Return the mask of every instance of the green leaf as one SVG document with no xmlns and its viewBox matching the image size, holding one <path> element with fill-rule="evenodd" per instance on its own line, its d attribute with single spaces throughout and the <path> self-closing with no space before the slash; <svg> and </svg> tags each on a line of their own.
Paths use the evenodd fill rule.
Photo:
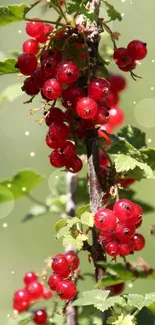
<svg viewBox="0 0 155 325">
<path fill-rule="evenodd" d="M 154 171 L 155 169 L 155 149 L 150 147 L 146 147 L 148 148 L 144 148 L 140 149 L 140 151 L 142 155 L 144 162 L 150 166 Z"/>
<path fill-rule="evenodd" d="M 104 305 L 103 303 L 101 304 L 99 303 L 95 305 L 95 307 L 103 312 L 116 305 L 116 304 L 120 305 L 124 305 L 123 304 L 124 301 L 122 297 L 118 296 L 114 297 L 109 297 L 109 298 L 105 300 Z"/>
<path fill-rule="evenodd" d="M 13 23 L 19 21 L 24 20 L 24 16 L 30 8 L 31 7 L 27 5 L 23 3 L 23 4 L 16 5 L 0 6 L 0 27 L 4 26 L 10 23 Z"/>
<path fill-rule="evenodd" d="M 83 234 L 79 234 L 76 238 L 72 237 L 71 234 L 69 235 L 64 236 L 63 241 L 63 247 L 66 248 L 70 245 L 72 245 L 75 249 L 80 250 L 81 250 L 83 246 L 83 242 L 87 240 L 88 240 L 88 236 Z"/>
<path fill-rule="evenodd" d="M 98 17 L 95 12 L 91 11 L 84 5 L 83 5 L 79 8 L 81 9 L 81 13 L 91 21 L 97 21 Z"/>
<path fill-rule="evenodd" d="M 137 294 L 130 294 L 127 296 L 126 296 L 128 304 L 132 306 L 133 306 L 139 310 L 140 310 L 144 307 L 148 307 L 149 306 L 153 303 L 155 302 L 155 293 L 149 293 L 144 296 Z"/>
<path fill-rule="evenodd" d="M 108 2 L 104 0 L 102 0 L 105 5 L 106 5 L 108 9 L 107 11 L 108 15 L 112 21 L 116 20 L 116 19 L 120 21 L 122 20 L 121 14 L 113 7 L 115 6 L 113 6 Z"/>
<path fill-rule="evenodd" d="M 86 7 L 87 1 L 85 0 L 81 1 L 83 0 L 73 0 L 69 2 L 68 7 L 68 13 L 70 14 L 77 13 L 81 13 L 88 19 L 92 21 L 97 21 L 98 17 L 95 13 L 95 12 L 88 10 L 90 9 Z"/>
<path fill-rule="evenodd" d="M 80 11 L 80 6 L 82 2 L 82 0 L 71 0 L 68 4 L 68 8 L 67 12 L 70 14 L 72 14 Z M 84 1 L 84 4 L 86 4 L 86 1 Z"/>
<path fill-rule="evenodd" d="M 59 230 L 65 227 L 63 226 L 66 226 L 67 221 L 64 219 L 62 219 L 58 221 L 55 225 L 55 231 L 57 232 L 61 231 Z"/>
<path fill-rule="evenodd" d="M 84 212 L 89 211 L 90 211 L 90 205 L 88 204 L 86 205 L 80 206 L 80 207 L 76 209 L 76 214 L 79 218 Z"/>
<path fill-rule="evenodd" d="M 145 133 L 138 128 L 134 127 L 130 125 L 128 125 L 124 127 L 119 131 L 118 136 L 122 137 L 130 143 L 136 148 L 139 149 L 146 146 L 146 137 Z"/>
<path fill-rule="evenodd" d="M 32 170 L 22 170 L 15 174 L 11 180 L 8 179 L 1 182 L 0 183 L 0 203 L 6 202 L 11 200 L 13 199 L 17 199 L 21 197 L 26 195 L 44 179 L 44 177 L 36 172 Z M 11 192 L 10 193 L 10 194 L 7 193 Z"/>
<path fill-rule="evenodd" d="M 136 325 L 136 320 L 135 322 L 134 316 L 130 315 L 123 316 L 125 315 L 121 314 L 116 321 L 115 321 L 111 324 L 118 325 Z"/>
<path fill-rule="evenodd" d="M 115 136 L 117 135 L 112 135 L 109 137 L 111 137 L 113 141 L 112 144 L 108 150 L 108 153 L 111 154 L 120 154 L 118 153 L 127 154 L 141 156 L 140 152 L 130 143 L 125 139 L 120 137 Z"/>
<path fill-rule="evenodd" d="M 77 299 L 73 304 L 73 306 L 78 306 L 95 305 L 97 303 L 104 303 L 110 292 L 109 290 L 90 290 L 88 291 L 82 293 L 82 294 L 84 298 Z"/>
<path fill-rule="evenodd" d="M 24 94 L 21 89 L 21 85 L 18 83 L 11 85 L 6 88 L 0 95 L 0 104 L 4 102 L 5 101 L 12 102 L 19 97 Z"/>
<path fill-rule="evenodd" d="M 81 215 L 81 223 L 84 225 L 86 225 L 90 227 L 93 227 L 94 223 L 94 215 L 91 213 L 87 211 L 85 212 Z"/>
<path fill-rule="evenodd" d="M 4 61 L 0 61 L 0 75 L 15 73 L 18 73 L 19 71 L 15 66 L 17 63 L 18 62 L 14 59 L 7 59 Z"/>
<path fill-rule="evenodd" d="M 126 172 L 130 170 L 134 170 L 137 167 L 145 173 L 146 177 L 153 178 L 153 172 L 150 166 L 149 167 L 146 163 L 140 162 L 136 159 L 130 156 L 122 154 L 118 155 L 117 156 L 114 160 L 115 166 L 117 172 L 120 173 Z"/>
</svg>

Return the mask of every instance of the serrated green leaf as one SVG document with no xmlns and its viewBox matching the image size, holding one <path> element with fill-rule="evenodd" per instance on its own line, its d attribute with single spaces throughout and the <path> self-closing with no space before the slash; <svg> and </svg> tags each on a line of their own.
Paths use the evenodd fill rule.
<svg viewBox="0 0 155 325">
<path fill-rule="evenodd" d="M 108 153 L 111 154 L 127 154 L 141 156 L 140 152 L 130 143 L 127 140 L 120 137 L 118 137 L 115 135 L 111 135 L 112 141 L 113 141 L 109 149 L 108 148 Z"/>
<path fill-rule="evenodd" d="M 80 207 L 76 209 L 76 214 L 79 218 L 84 212 L 89 211 L 90 211 L 90 205 L 88 204 L 86 205 L 80 206 Z"/>
<path fill-rule="evenodd" d="M 72 226 L 78 224 L 76 223 L 80 223 L 80 219 L 76 217 L 72 218 L 68 218 L 67 221 L 67 227 L 70 229 Z"/>
<path fill-rule="evenodd" d="M 117 20 L 121 21 L 122 19 L 122 17 L 120 13 L 115 9 L 113 5 L 112 5 L 108 2 L 104 0 L 102 0 L 103 2 L 107 7 L 108 8 L 107 13 L 110 18 L 110 20 L 114 21 L 114 20 L 118 19 Z"/>
<path fill-rule="evenodd" d="M 140 310 L 144 307 L 148 307 L 149 306 L 153 303 L 155 302 L 155 293 L 149 293 L 144 296 L 137 294 L 130 294 L 127 296 L 126 296 L 128 304 L 132 306 L 133 306 L 139 310 Z"/>
<path fill-rule="evenodd" d="M 19 71 L 15 66 L 17 62 L 15 59 L 7 59 L 4 61 L 0 61 L 0 75 L 15 73 L 18 73 Z"/>
<path fill-rule="evenodd" d="M 58 232 L 56 236 L 57 239 L 59 239 L 65 236 L 70 236 L 70 231 L 68 227 L 67 226 L 62 228 L 58 231 Z"/>
<path fill-rule="evenodd" d="M 105 303 L 99 304 L 101 303 L 97 303 L 96 302 L 95 307 L 103 312 L 116 305 L 116 304 L 121 305 L 123 305 L 123 301 L 124 302 L 122 297 L 118 296 L 114 296 L 116 297 L 110 297 L 103 302 Z"/>
<path fill-rule="evenodd" d="M 77 299 L 73 304 L 75 306 L 80 306 L 95 305 L 97 303 L 104 303 L 110 292 L 109 290 L 90 290 L 88 291 L 82 293 L 82 294 L 84 298 Z"/>
<path fill-rule="evenodd" d="M 11 180 L 5 180 L 1 182 L 0 183 L 0 203 L 6 202 L 11 200 L 20 198 L 21 197 L 26 195 L 44 179 L 44 177 L 36 172 L 32 170 L 22 170 L 15 174 Z M 10 194 L 7 193 L 11 192 L 10 193 Z"/>
<path fill-rule="evenodd" d="M 121 314 L 116 321 L 115 321 L 111 324 L 118 325 L 136 325 L 136 321 L 134 317 L 135 316 L 129 315 L 123 316 L 125 315 Z"/>
<path fill-rule="evenodd" d="M 154 171 L 155 169 L 155 149 L 150 147 L 146 147 L 148 148 L 144 148 L 140 149 L 140 151 L 142 154 L 142 156 L 145 163 L 146 161 L 146 165 L 147 163 Z"/>
<path fill-rule="evenodd" d="M 146 147 L 146 137 L 145 133 L 138 128 L 131 126 L 132 125 L 128 125 L 124 127 L 119 131 L 118 136 L 122 137 L 130 143 L 137 149 L 139 149 L 143 147 Z"/>
<path fill-rule="evenodd" d="M 62 219 L 58 221 L 55 225 L 55 231 L 57 232 L 61 231 L 59 230 L 62 229 L 65 225 L 66 227 L 66 223 L 67 223 L 65 219 Z"/>
<path fill-rule="evenodd" d="M 97 21 L 98 17 L 95 12 L 91 11 L 84 5 L 83 5 L 79 8 L 81 9 L 81 13 L 88 19 L 91 21 Z"/>
<path fill-rule="evenodd" d="M 66 248 L 70 245 L 72 245 L 75 249 L 80 250 L 81 250 L 83 246 L 83 242 L 87 240 L 88 240 L 88 236 L 83 234 L 80 234 L 75 238 L 72 237 L 71 234 L 67 234 L 69 235 L 65 235 L 65 237 L 63 239 L 63 247 Z"/>
<path fill-rule="evenodd" d="M 153 176 L 153 172 L 151 168 L 146 163 L 140 162 L 136 159 L 130 156 L 124 155 L 125 154 L 120 154 L 119 156 L 118 154 L 114 160 L 115 166 L 117 172 L 120 173 L 128 172 L 129 170 L 133 170 L 137 167 L 141 169 L 145 174 L 147 177 L 152 178 Z"/>
<path fill-rule="evenodd" d="M 84 225 L 86 225 L 90 227 L 93 227 L 94 223 L 94 215 L 91 213 L 87 211 L 85 212 L 81 215 L 81 223 Z"/>
<path fill-rule="evenodd" d="M 23 95 L 23 93 L 21 89 L 21 84 L 17 83 L 12 85 L 11 85 L 6 88 L 0 95 L 0 104 L 4 102 L 5 101 L 12 102 L 16 99 L 22 95 Z"/>
<path fill-rule="evenodd" d="M 27 5 L 23 3 L 23 4 L 16 5 L 0 6 L 0 27 L 4 26 L 10 23 L 12 23 L 23 20 L 24 18 L 24 16 L 30 8 L 31 7 Z"/>
</svg>

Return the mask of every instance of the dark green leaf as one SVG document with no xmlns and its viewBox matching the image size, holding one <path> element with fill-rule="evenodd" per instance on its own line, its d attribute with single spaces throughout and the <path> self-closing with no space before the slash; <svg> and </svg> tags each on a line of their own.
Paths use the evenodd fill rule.
<svg viewBox="0 0 155 325">
<path fill-rule="evenodd" d="M 82 0 L 71 0 L 70 2 L 69 0 L 68 7 L 68 13 L 71 14 L 75 13 L 80 11 L 80 6 L 82 2 Z M 84 1 L 84 4 L 86 4 L 86 1 Z"/>
<path fill-rule="evenodd" d="M 81 9 L 81 13 L 88 19 L 91 21 L 97 21 L 98 17 L 95 13 L 95 12 L 90 11 L 86 6 L 82 5 L 80 9 Z"/>
<path fill-rule="evenodd" d="M 154 171 L 155 169 L 155 149 L 153 148 L 147 147 L 149 148 L 144 148 L 140 149 L 140 151 L 142 154 L 142 155 L 144 162 L 146 162 Z"/>
<path fill-rule="evenodd" d="M 130 143 L 136 148 L 139 149 L 146 146 L 146 136 L 144 132 L 137 128 L 130 125 L 126 125 L 128 126 L 122 128 L 119 132 L 118 134 L 119 136 L 124 138 L 125 139 Z"/>
<path fill-rule="evenodd" d="M 67 221 L 64 219 L 62 219 L 58 221 L 55 225 L 55 231 L 57 232 L 61 231 L 59 230 L 61 229 L 65 226 L 66 226 Z"/>
<path fill-rule="evenodd" d="M 31 7 L 27 5 L 23 3 L 23 4 L 16 5 L 0 6 L 0 27 L 4 26 L 10 23 L 12 23 L 23 20 L 24 18 L 24 16 L 30 8 Z"/>
<path fill-rule="evenodd" d="M 115 9 L 113 5 L 112 5 L 108 2 L 104 0 L 102 0 L 105 5 L 106 5 L 108 9 L 107 11 L 108 15 L 110 18 L 110 20 L 114 20 L 113 21 L 117 19 L 117 20 L 121 21 L 122 19 L 121 14 Z"/>
<path fill-rule="evenodd" d="M 0 183 L 0 203 L 6 202 L 10 200 L 17 199 L 21 197 L 26 195 L 43 180 L 43 176 L 32 170 L 24 170 L 19 172 L 10 180 L 5 180 L 1 182 Z"/>
<path fill-rule="evenodd" d="M 15 59 L 8 59 L 4 61 L 0 61 L 0 75 L 15 73 L 18 73 L 19 71 L 15 66 L 17 62 Z"/>
</svg>

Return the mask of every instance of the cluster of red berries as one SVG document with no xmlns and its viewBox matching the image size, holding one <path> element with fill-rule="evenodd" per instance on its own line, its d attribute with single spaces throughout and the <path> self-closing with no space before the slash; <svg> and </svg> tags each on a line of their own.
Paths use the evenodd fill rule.
<svg viewBox="0 0 155 325">
<path fill-rule="evenodd" d="M 25 287 L 16 291 L 13 296 L 13 309 L 17 311 L 19 313 L 26 311 L 33 303 L 41 299 L 43 299 L 47 300 L 51 298 L 52 294 L 50 290 L 46 289 L 43 285 L 43 284 L 38 281 L 38 276 L 33 272 L 29 272 L 24 275 L 23 281 L 24 280 Z M 44 309 L 40 310 L 40 309 L 33 312 L 33 321 L 37 324 L 45 324 L 45 323 L 47 319 L 47 314 L 45 310 Z"/>
<path fill-rule="evenodd" d="M 54 272 L 55 273 L 51 274 L 48 280 L 48 284 L 51 290 L 56 292 L 60 298 L 65 300 L 69 300 L 73 299 L 76 295 L 77 291 L 76 286 L 72 280 L 70 280 L 74 277 L 74 273 L 79 267 L 80 261 L 77 255 L 72 251 L 69 252 L 65 254 L 58 254 L 53 258 L 52 265 L 51 265 Z"/>
<path fill-rule="evenodd" d="M 121 47 L 122 48 L 117 48 L 115 49 L 113 57 L 115 62 L 121 70 L 126 72 L 134 70 L 136 67 L 136 61 L 138 60 L 142 60 L 146 57 L 147 53 L 147 44 L 139 40 L 133 40 L 128 44 L 127 48 Z"/>
<path fill-rule="evenodd" d="M 126 256 L 130 254 L 135 251 L 138 251 L 143 249 L 145 245 L 145 241 L 144 237 L 140 234 L 136 232 L 136 228 L 139 228 L 142 223 L 142 217 L 143 213 L 142 209 L 138 204 L 126 199 L 119 199 L 114 205 L 110 205 L 108 208 L 104 208 L 97 211 L 94 218 L 94 222 L 96 227 L 101 231 L 98 238 L 100 244 L 104 246 L 107 254 L 115 258 L 118 255 L 122 256 Z"/>
</svg>

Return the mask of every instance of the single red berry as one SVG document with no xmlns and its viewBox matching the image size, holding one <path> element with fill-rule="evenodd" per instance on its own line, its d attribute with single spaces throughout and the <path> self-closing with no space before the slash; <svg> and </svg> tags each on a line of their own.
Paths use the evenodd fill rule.
<svg viewBox="0 0 155 325">
<path fill-rule="evenodd" d="M 74 144 L 70 141 L 66 141 L 63 146 L 63 147 L 60 148 L 60 152 L 63 153 L 64 157 L 65 155 L 65 160 L 72 160 L 72 158 L 74 159 L 76 153 L 76 149 L 75 144 Z"/>
<path fill-rule="evenodd" d="M 70 270 L 75 271 L 79 266 L 80 262 L 79 257 L 72 251 L 70 251 L 66 253 L 65 256 L 68 262 Z"/>
<path fill-rule="evenodd" d="M 110 231 L 115 229 L 116 225 L 116 218 L 115 214 L 111 210 L 103 208 L 103 209 L 98 210 L 94 217 L 94 222 L 96 227 L 101 230 L 104 231 Z"/>
<path fill-rule="evenodd" d="M 36 86 L 40 89 L 41 89 L 47 80 L 47 79 L 43 73 L 42 69 L 40 68 L 42 67 L 39 67 L 34 71 L 33 76 Z"/>
<path fill-rule="evenodd" d="M 65 158 L 66 157 L 57 150 L 54 150 L 49 156 L 51 165 L 57 168 L 60 168 L 65 166 L 65 162 L 66 162 Z"/>
<path fill-rule="evenodd" d="M 72 157 L 69 161 L 68 160 L 66 164 L 66 168 L 69 172 L 73 173 L 76 173 L 80 171 L 82 169 L 83 165 L 82 160 L 77 156 Z"/>
<path fill-rule="evenodd" d="M 125 283 L 121 282 L 123 283 L 120 283 L 115 285 L 109 286 L 105 289 L 110 290 L 111 296 L 119 295 L 123 292 L 125 287 Z"/>
<path fill-rule="evenodd" d="M 42 34 L 38 37 L 37 36 L 37 41 L 40 43 L 46 43 L 48 39 L 49 34 L 54 30 L 52 29 L 54 29 L 52 25 L 48 24 L 44 24 L 44 29 Z"/>
<path fill-rule="evenodd" d="M 114 50 L 114 54 L 113 57 L 115 62 L 118 66 L 123 67 L 127 66 L 131 62 L 132 58 L 131 58 L 127 48 L 118 48 Z"/>
<path fill-rule="evenodd" d="M 57 284 L 62 281 L 62 277 L 59 275 L 54 273 L 52 274 L 51 274 L 48 280 L 48 284 L 50 288 L 52 291 L 56 291 Z"/>
<path fill-rule="evenodd" d="M 77 103 L 76 108 L 77 113 L 81 118 L 85 119 L 89 119 L 94 118 L 94 117 L 97 113 L 98 112 L 98 108 L 97 104 L 92 98 L 88 97 L 84 97 L 80 99 L 79 99 Z"/>
<path fill-rule="evenodd" d="M 77 101 L 85 95 L 83 89 L 77 86 L 72 86 L 68 88 L 64 90 L 63 89 L 62 98 L 62 103 L 65 108 L 70 108 L 75 109 L 76 107 Z"/>
<path fill-rule="evenodd" d="M 49 135 L 52 141 L 57 141 L 57 142 L 59 146 L 59 147 L 63 146 L 63 145 L 66 141 L 69 136 L 69 130 L 68 126 L 64 123 L 60 121 L 58 122 L 54 122 L 50 125 L 49 130 Z"/>
<path fill-rule="evenodd" d="M 113 210 L 118 219 L 122 222 L 127 222 L 129 218 L 131 218 L 135 219 L 134 215 L 135 211 L 135 206 L 133 202 L 127 199 L 122 199 L 118 200 L 114 205 L 114 209 Z"/>
<path fill-rule="evenodd" d="M 112 73 L 110 73 L 110 75 L 109 79 L 112 92 L 116 93 L 121 91 L 125 89 L 126 87 L 127 82 L 126 81 L 125 77 L 123 75 Z"/>
<path fill-rule="evenodd" d="M 118 107 L 114 107 L 112 108 L 108 111 L 109 113 L 109 124 L 113 127 L 117 127 L 123 124 L 124 120 L 124 112 Z"/>
<path fill-rule="evenodd" d="M 142 224 L 143 220 L 141 218 L 137 224 L 136 222 L 136 229 L 140 227 Z"/>
<path fill-rule="evenodd" d="M 74 62 L 70 61 L 64 61 L 60 63 L 59 64 L 57 70 L 57 75 L 56 77 L 59 83 L 62 84 L 71 84 L 75 82 L 78 78 L 79 74 L 79 69 L 77 65 Z"/>
<path fill-rule="evenodd" d="M 31 272 L 27 272 L 24 276 L 23 280 L 26 286 L 27 286 L 32 282 L 37 281 L 38 277 L 36 274 L 37 273 Z"/>
<path fill-rule="evenodd" d="M 116 242 L 110 242 L 106 245 L 105 249 L 107 254 L 113 257 L 115 257 L 119 255 L 119 244 Z"/>
<path fill-rule="evenodd" d="M 109 160 L 107 156 L 104 152 L 100 150 L 99 153 L 99 155 L 100 165 L 105 166 L 107 166 L 109 162 Z"/>
<path fill-rule="evenodd" d="M 12 304 L 13 310 L 14 310 L 18 312 L 19 313 L 21 313 L 25 311 L 29 308 L 30 304 L 29 301 L 18 302 L 14 301 L 13 302 L 13 306 Z"/>
<path fill-rule="evenodd" d="M 37 281 L 33 281 L 35 282 L 31 282 L 27 287 L 28 292 L 30 300 L 33 301 L 35 301 L 39 299 L 43 296 L 43 287 L 41 283 Z"/>
<path fill-rule="evenodd" d="M 120 70 L 124 71 L 125 72 L 131 71 L 135 69 L 137 64 L 136 61 L 132 60 L 131 63 L 124 67 L 120 66 L 118 66 Z"/>
<path fill-rule="evenodd" d="M 22 289 L 20 289 L 14 292 L 13 298 L 14 302 L 17 302 L 15 303 L 20 304 L 25 303 L 25 304 L 29 303 L 29 294 L 26 288 Z"/>
<path fill-rule="evenodd" d="M 42 62 L 41 67 L 44 77 L 48 79 L 55 77 L 56 73 L 56 71 L 58 63 L 55 59 L 51 58 L 47 58 L 49 59 L 46 59 Z"/>
<path fill-rule="evenodd" d="M 102 107 L 98 108 L 98 109 L 97 113 L 94 117 L 95 122 L 96 120 L 96 123 L 101 124 L 106 124 L 109 120 L 109 112 L 105 107 Z"/>
<path fill-rule="evenodd" d="M 134 243 L 133 239 L 126 239 L 125 242 L 120 242 L 119 249 L 120 247 L 120 255 L 122 256 L 126 256 L 130 254 L 134 251 Z"/>
<path fill-rule="evenodd" d="M 60 51 L 56 48 L 52 49 L 50 49 L 43 51 L 40 57 L 40 62 L 42 63 L 45 59 L 52 58 L 56 60 L 58 62 L 60 62 L 62 58 L 62 55 Z"/>
<path fill-rule="evenodd" d="M 45 121 L 47 126 L 49 126 L 54 122 L 63 122 L 65 120 L 65 116 L 63 111 L 60 108 L 56 107 L 51 107 L 50 111 L 49 111 L 47 116 L 46 117 Z"/>
<path fill-rule="evenodd" d="M 69 268 L 65 269 L 61 275 L 61 276 L 63 279 L 67 279 L 69 276 L 71 272 L 70 268 L 68 267 Z"/>
<path fill-rule="evenodd" d="M 57 254 L 53 259 L 52 264 L 51 266 L 54 272 L 60 275 L 67 269 L 68 269 L 68 262 L 64 255 L 62 254 Z"/>
<path fill-rule="evenodd" d="M 72 281 L 68 280 L 64 280 L 60 282 L 57 285 L 56 291 L 60 298 L 66 300 L 71 300 L 76 296 L 77 290 L 75 285 Z"/>
<path fill-rule="evenodd" d="M 49 300 L 52 296 L 52 294 L 50 290 L 46 289 L 44 289 L 43 296 L 43 297 L 45 300 Z"/>
<path fill-rule="evenodd" d="M 33 322 L 39 325 L 46 324 L 47 318 L 48 316 L 45 310 L 43 309 L 38 309 L 40 310 L 36 310 L 33 315 Z"/>
<path fill-rule="evenodd" d="M 101 125 L 100 129 L 98 131 L 98 135 L 99 137 L 103 137 L 106 141 L 105 142 L 106 144 L 110 144 L 112 141 L 110 137 L 103 131 L 105 131 L 110 134 L 114 133 L 113 132 L 113 130 L 110 124 L 108 123 Z"/>
<path fill-rule="evenodd" d="M 106 98 L 107 97 L 110 90 L 110 85 L 108 81 L 104 78 L 96 78 L 91 81 L 91 82 L 88 86 L 88 95 L 96 101 L 99 101 Z"/>
<path fill-rule="evenodd" d="M 47 99 L 54 100 L 61 96 L 62 92 L 62 88 L 58 81 L 55 79 L 50 79 L 46 81 L 43 87 L 43 93 Z"/>
<path fill-rule="evenodd" d="M 47 146 L 53 149 L 59 149 L 60 145 L 57 141 L 55 141 L 51 140 L 50 135 L 49 137 L 49 133 L 46 134 L 46 140 L 45 138 Z"/>
<path fill-rule="evenodd" d="M 133 60 L 141 60 L 145 58 L 147 54 L 147 44 L 139 40 L 135 40 L 131 41 L 128 45 L 127 49 L 128 49 L 129 54 Z"/>
<path fill-rule="evenodd" d="M 24 80 L 24 84 L 22 88 L 22 90 L 26 92 L 27 95 L 33 96 L 38 94 L 40 90 L 37 86 L 33 77 L 29 77 Z"/>
<path fill-rule="evenodd" d="M 20 71 L 23 75 L 32 75 L 34 71 L 37 67 L 37 59 L 35 55 L 31 53 L 23 53 L 18 56 L 18 62 L 17 64 Z"/>
<path fill-rule="evenodd" d="M 37 38 L 38 37 L 42 34 L 43 34 L 44 30 L 44 25 L 41 21 L 40 23 L 38 18 L 34 18 L 34 19 L 39 21 L 35 22 L 28 22 L 26 25 L 26 33 L 31 37 Z"/>
<path fill-rule="evenodd" d="M 113 242 L 115 241 L 115 237 L 114 233 L 113 233 L 110 231 L 101 231 L 98 237 L 98 240 L 101 245 L 102 246 L 106 246 L 109 242 Z"/>
<path fill-rule="evenodd" d="M 139 251 L 143 249 L 145 246 L 145 238 L 143 237 L 144 236 L 138 233 L 135 233 L 134 238 L 133 236 L 134 245 L 134 249 L 135 251 Z"/>
<path fill-rule="evenodd" d="M 32 53 L 35 55 L 39 52 L 39 45 L 37 40 L 33 39 L 30 39 L 26 40 L 23 44 L 23 52 Z"/>
<path fill-rule="evenodd" d="M 133 178 L 119 178 L 118 180 L 117 178 L 117 183 L 121 185 L 121 187 L 125 188 L 129 188 L 131 184 L 132 185 L 135 181 L 135 179 Z"/>
<path fill-rule="evenodd" d="M 106 103 L 108 107 L 114 107 L 118 104 L 119 100 L 119 96 L 118 93 L 114 92 L 110 92 L 107 98 L 106 99 Z"/>
<path fill-rule="evenodd" d="M 123 241 L 127 240 L 125 239 L 131 239 L 129 238 L 133 237 L 134 233 L 135 233 L 135 229 L 136 229 L 134 224 L 134 222 L 132 226 L 132 224 L 128 224 L 126 220 L 126 224 L 123 224 L 118 222 L 115 230 L 115 233 L 117 237 L 118 238 Z"/>
<path fill-rule="evenodd" d="M 140 205 L 136 203 L 134 203 L 135 210 L 134 215 L 136 222 L 137 225 L 142 219 L 143 213 L 143 211 Z"/>
</svg>

